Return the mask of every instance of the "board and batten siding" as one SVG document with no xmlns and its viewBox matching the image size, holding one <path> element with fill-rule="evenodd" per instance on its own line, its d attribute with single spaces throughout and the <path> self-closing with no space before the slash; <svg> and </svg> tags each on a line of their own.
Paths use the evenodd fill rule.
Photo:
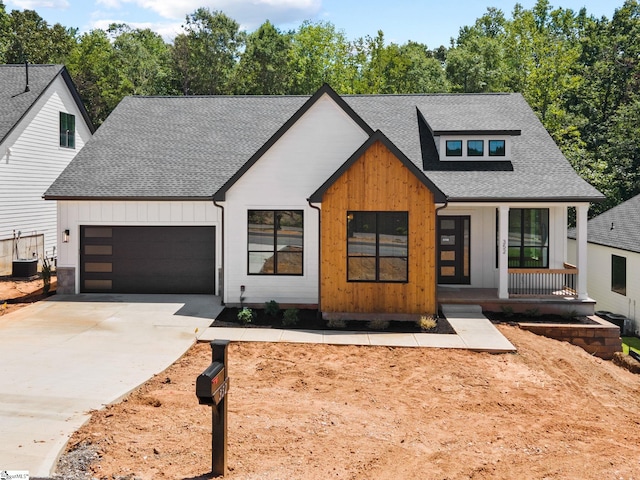
<svg viewBox="0 0 640 480">
<path fill-rule="evenodd" d="M 433 193 L 378 140 L 324 193 L 322 204 L 321 301 L 320 307 L 323 313 L 377 313 L 400 314 L 433 314 L 437 313 L 435 267 L 435 206 Z M 407 211 L 409 222 L 408 255 L 408 283 L 347 282 L 347 211 Z"/>
<path fill-rule="evenodd" d="M 596 301 L 596 310 L 606 311 L 627 316 L 633 321 L 635 334 L 640 336 L 640 275 L 636 272 L 640 272 L 640 253 L 637 253 L 592 243 L 587 243 L 588 268 L 587 289 L 589 296 Z M 626 258 L 626 296 L 611 290 L 611 272 L 612 254 Z M 576 240 L 568 239 L 569 261 L 575 262 L 576 254 Z"/>
<path fill-rule="evenodd" d="M 92 135 L 63 79 L 58 76 L 22 119 L 18 125 L 0 146 L 0 240 L 13 238 L 13 232 L 22 232 L 22 236 L 37 234 L 44 234 L 45 250 L 47 254 L 52 254 L 54 247 L 57 247 L 56 201 L 45 201 L 42 197 L 47 189 L 81 149 Z M 59 112 L 75 114 L 76 124 L 75 148 L 60 147 L 59 134 Z"/>
<path fill-rule="evenodd" d="M 210 200 L 196 201 L 111 201 L 107 200 L 96 201 L 59 200 L 58 205 L 59 230 L 58 235 L 58 268 L 73 271 L 75 278 L 75 293 L 79 293 L 80 233 L 80 225 L 127 226 L 216 226 L 216 273 L 220 267 L 221 259 L 220 242 L 220 210 Z M 62 243 L 62 231 L 68 229 L 70 233 L 69 243 Z"/>
<path fill-rule="evenodd" d="M 318 211 L 310 206 L 306 199 L 332 175 L 369 137 L 327 94 L 316 101 L 226 193 L 224 205 L 225 264 L 224 269 L 224 300 L 227 305 L 236 305 L 240 303 L 241 286 L 244 286 L 243 303 L 259 306 L 272 299 L 281 304 L 315 306 L 318 302 Z M 248 240 L 247 223 L 249 210 L 302 210 L 304 216 L 303 249 L 303 276 L 262 275 L 248 275 Z"/>
</svg>

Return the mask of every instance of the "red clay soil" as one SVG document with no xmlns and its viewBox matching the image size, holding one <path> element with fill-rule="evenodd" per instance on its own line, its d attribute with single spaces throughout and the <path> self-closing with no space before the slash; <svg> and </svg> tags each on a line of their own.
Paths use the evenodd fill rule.
<svg viewBox="0 0 640 480">
<path fill-rule="evenodd" d="M 582 349 L 502 324 L 499 328 L 518 349 L 518 354 L 493 355 L 456 350 L 289 344 L 232 343 L 229 348 L 229 371 L 228 479 L 514 479 L 640 479 L 640 377 L 613 364 L 588 355 Z M 211 407 L 197 405 L 194 379 L 210 364 L 210 345 L 198 343 L 169 369 L 156 376 L 122 402 L 93 413 L 90 421 L 70 439 L 69 450 L 98 452 L 99 458 L 87 470 L 91 476 L 101 479 L 211 479 Z"/>
<path fill-rule="evenodd" d="M 25 306 L 43 299 L 47 297 L 43 292 L 43 279 L 39 278 L 26 280 L 7 278 L 0 279 L 0 316 L 9 312 L 17 310 Z M 56 277 L 52 275 L 49 294 L 50 295 L 55 292 L 57 283 Z"/>
</svg>

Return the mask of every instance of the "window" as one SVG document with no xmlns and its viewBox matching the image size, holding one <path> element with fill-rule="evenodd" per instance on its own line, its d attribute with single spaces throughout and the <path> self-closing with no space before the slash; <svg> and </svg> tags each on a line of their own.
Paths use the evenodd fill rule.
<svg viewBox="0 0 640 480">
<path fill-rule="evenodd" d="M 508 268 L 548 268 L 549 264 L 548 253 L 549 209 L 522 209 L 517 208 L 509 210 Z"/>
<path fill-rule="evenodd" d="M 303 210 L 248 210 L 248 273 L 259 275 L 303 275 Z"/>
<path fill-rule="evenodd" d="M 408 282 L 408 212 L 347 212 L 347 281 L 375 282 Z"/>
<path fill-rule="evenodd" d="M 467 156 L 484 156 L 484 140 L 467 140 Z"/>
<path fill-rule="evenodd" d="M 611 266 L 611 289 L 612 291 L 626 296 L 626 259 L 627 258 L 615 255 L 612 255 Z"/>
<path fill-rule="evenodd" d="M 75 148 L 75 116 L 71 114 L 60 112 L 60 147 Z"/>
<path fill-rule="evenodd" d="M 505 141 L 503 140 L 489 140 L 489 156 L 505 156 Z"/>
<path fill-rule="evenodd" d="M 447 140 L 446 143 L 446 156 L 462 156 L 462 140 Z"/>
</svg>

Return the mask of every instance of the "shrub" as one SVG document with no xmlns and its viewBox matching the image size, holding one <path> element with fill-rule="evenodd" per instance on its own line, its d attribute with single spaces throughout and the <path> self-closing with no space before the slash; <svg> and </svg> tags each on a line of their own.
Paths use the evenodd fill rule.
<svg viewBox="0 0 640 480">
<path fill-rule="evenodd" d="M 422 315 L 418 321 L 417 322 L 418 326 L 423 330 L 430 330 L 434 329 L 437 325 L 437 320 L 434 316 L 430 315 Z"/>
<path fill-rule="evenodd" d="M 265 314 L 272 317 L 275 317 L 279 314 L 280 310 L 279 304 L 275 300 L 271 300 L 271 301 L 265 303 Z"/>
<path fill-rule="evenodd" d="M 329 328 L 336 329 L 342 329 L 346 328 L 346 321 L 341 319 L 332 319 L 328 320 L 327 325 Z"/>
<path fill-rule="evenodd" d="M 537 317 L 541 316 L 541 314 L 538 308 L 533 308 L 525 310 L 524 315 L 530 317 Z"/>
<path fill-rule="evenodd" d="M 283 317 L 282 324 L 284 326 L 292 326 L 297 324 L 299 320 L 298 316 L 299 310 L 294 308 L 289 309 L 285 310 Z"/>
<path fill-rule="evenodd" d="M 372 330 L 386 330 L 389 326 L 390 322 L 386 320 L 379 319 L 375 319 L 370 321 L 369 320 L 368 328 Z"/>
<path fill-rule="evenodd" d="M 508 305 L 504 306 L 504 305 L 500 307 L 502 312 L 505 317 L 505 318 L 509 318 L 513 317 L 514 313 L 514 311 L 512 307 Z"/>
<path fill-rule="evenodd" d="M 572 310 L 570 311 L 565 311 L 561 313 L 561 317 L 566 320 L 570 320 L 578 316 L 578 312 L 576 310 Z"/>
<path fill-rule="evenodd" d="M 41 273 L 43 281 L 43 292 L 46 296 L 50 290 L 51 279 L 52 273 L 52 267 L 50 259 L 46 257 L 42 257 L 42 266 Z"/>
<path fill-rule="evenodd" d="M 252 322 L 254 315 L 253 311 L 249 308 L 245 307 L 243 309 L 238 312 L 237 317 L 240 322 L 245 325 Z"/>
</svg>

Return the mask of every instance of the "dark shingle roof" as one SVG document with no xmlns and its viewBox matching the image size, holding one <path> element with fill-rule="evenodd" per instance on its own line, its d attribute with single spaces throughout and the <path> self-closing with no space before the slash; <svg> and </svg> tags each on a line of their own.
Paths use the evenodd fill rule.
<svg viewBox="0 0 640 480">
<path fill-rule="evenodd" d="M 46 198 L 206 198 L 218 191 L 310 98 L 301 96 L 222 96 L 218 97 L 127 97 L 117 108 L 46 193 Z M 372 130 L 379 130 L 419 168 L 424 169 L 423 147 L 425 139 L 420 137 L 420 114 L 435 129 L 447 131 L 458 130 L 487 131 L 522 131 L 522 135 L 512 137 L 512 169 L 505 171 L 460 171 L 428 170 L 425 175 L 451 200 L 480 201 L 487 200 L 596 200 L 603 197 L 576 174 L 520 94 L 468 94 L 464 95 L 346 95 L 341 97 Z"/>
<path fill-rule="evenodd" d="M 588 242 L 625 250 L 632 252 L 640 253 L 640 194 L 618 205 L 588 221 L 587 226 L 587 234 Z M 575 239 L 576 235 L 575 229 L 570 229 L 568 236 Z"/>
<path fill-rule="evenodd" d="M 7 136 L 45 91 L 58 75 L 62 75 L 79 107 L 90 129 L 94 130 L 92 125 L 69 76 L 64 66 L 60 65 L 28 65 L 29 90 L 25 92 L 26 82 L 26 69 L 24 64 L 16 64 L 14 65 L 0 65 L 0 143 L 4 141 Z"/>
</svg>

